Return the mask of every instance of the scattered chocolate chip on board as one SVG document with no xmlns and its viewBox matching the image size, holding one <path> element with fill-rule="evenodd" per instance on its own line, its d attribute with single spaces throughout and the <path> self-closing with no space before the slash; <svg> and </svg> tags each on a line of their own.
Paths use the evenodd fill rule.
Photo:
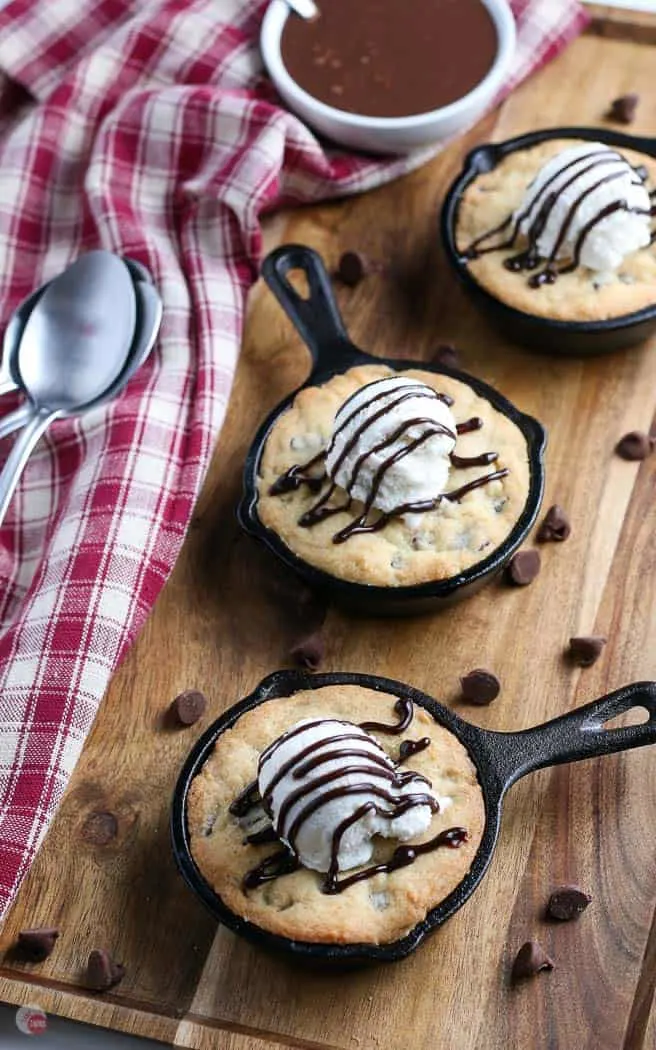
<svg viewBox="0 0 656 1050">
<path fill-rule="evenodd" d="M 537 541 L 542 543 L 547 542 L 562 542 L 569 538 L 571 534 L 571 525 L 568 517 L 562 506 L 555 504 L 550 507 L 545 516 L 537 531 L 536 536 Z"/>
<path fill-rule="evenodd" d="M 610 121 L 627 125 L 633 123 L 639 101 L 639 95 L 635 93 L 629 93 L 613 100 L 606 114 L 606 119 Z"/>
<path fill-rule="evenodd" d="M 567 885 L 558 888 L 551 893 L 547 906 L 547 916 L 558 921 L 570 921 L 579 917 L 586 909 L 593 899 L 576 885 Z"/>
<path fill-rule="evenodd" d="M 185 726 L 190 726 L 197 722 L 204 714 L 207 706 L 207 701 L 203 693 L 197 690 L 186 690 L 177 695 L 170 706 L 171 713 L 178 724 Z"/>
<path fill-rule="evenodd" d="M 352 287 L 357 286 L 370 271 L 371 267 L 368 260 L 360 253 L 355 251 L 348 251 L 341 254 L 335 273 L 336 278 L 347 286 Z"/>
<path fill-rule="evenodd" d="M 460 679 L 463 699 L 468 702 L 480 705 L 486 705 L 492 702 L 500 694 L 500 680 L 491 672 L 479 668 L 471 671 Z"/>
<path fill-rule="evenodd" d="M 535 550 L 530 549 L 518 551 L 511 559 L 507 568 L 507 577 L 511 583 L 517 586 L 525 586 L 529 584 L 536 578 L 540 571 L 541 564 L 541 560 L 539 552 Z"/>
<path fill-rule="evenodd" d="M 125 973 L 125 968 L 122 964 L 115 962 L 109 952 L 104 949 L 94 949 L 89 953 L 85 977 L 85 986 L 91 990 L 100 992 L 106 991 L 118 984 L 122 979 Z"/>
<path fill-rule="evenodd" d="M 511 975 L 513 982 L 536 976 L 539 972 L 554 969 L 554 963 L 537 941 L 526 941 L 519 950 L 513 964 Z"/>
<path fill-rule="evenodd" d="M 607 642 L 606 638 L 602 636 L 582 636 L 570 638 L 567 654 L 571 662 L 581 667 L 590 667 L 598 660 Z"/>
<path fill-rule="evenodd" d="M 53 952 L 59 933 L 58 929 L 50 927 L 42 927 L 20 931 L 16 945 L 16 952 L 23 960 L 34 962 L 40 962 L 46 959 Z"/>
<path fill-rule="evenodd" d="M 626 460 L 631 461 L 640 461 L 645 459 L 652 453 L 656 440 L 648 434 L 638 431 L 633 431 L 624 435 L 617 444 L 615 448 L 617 455 Z"/>
<path fill-rule="evenodd" d="M 317 670 L 323 660 L 325 653 L 325 646 L 320 633 L 316 632 L 298 643 L 293 647 L 290 654 L 292 661 L 298 666 L 313 671 Z"/>
<path fill-rule="evenodd" d="M 458 368 L 460 365 L 459 355 L 456 347 L 452 344 L 439 344 L 430 355 L 430 361 L 436 364 L 443 365 L 450 368 Z"/>
</svg>

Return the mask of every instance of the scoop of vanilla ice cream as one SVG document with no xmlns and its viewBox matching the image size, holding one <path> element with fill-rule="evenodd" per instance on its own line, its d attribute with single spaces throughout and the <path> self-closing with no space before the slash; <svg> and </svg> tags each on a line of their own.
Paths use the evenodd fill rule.
<svg viewBox="0 0 656 1050">
<path fill-rule="evenodd" d="M 434 425 L 447 429 L 449 433 L 431 433 L 416 447 L 386 467 L 372 505 L 383 512 L 392 511 L 406 503 L 434 499 L 444 491 L 450 467 L 449 455 L 456 442 L 456 424 L 450 409 L 429 386 L 409 377 L 391 376 L 363 386 L 341 406 L 335 417 L 332 437 L 326 454 L 326 469 L 329 476 L 355 499 L 364 503 L 368 502 L 377 474 L 391 458 L 409 446 Z"/>
<path fill-rule="evenodd" d="M 331 865 L 333 835 L 341 823 L 352 818 L 365 803 L 370 802 L 389 812 L 390 802 L 376 794 L 376 788 L 401 800 L 409 794 L 434 795 L 426 782 L 418 778 L 397 786 L 389 778 L 396 768 L 383 749 L 371 735 L 352 723 L 332 719 L 316 720 L 305 719 L 295 724 L 261 756 L 258 774 L 258 785 L 278 836 L 296 853 L 303 867 L 326 873 Z M 373 838 L 378 835 L 404 841 L 427 831 L 433 815 L 429 805 L 416 804 L 394 819 L 369 811 L 349 825 L 342 837 L 338 855 L 338 870 L 343 871 L 366 864 L 373 854 Z M 292 842 L 288 836 L 296 819 L 305 808 L 308 815 L 300 822 Z M 318 759 L 322 760 L 304 773 L 304 765 Z M 343 790 L 361 785 L 363 789 L 348 793 Z M 348 772 L 353 766 L 367 767 L 363 770 Z M 287 802 L 295 793 L 297 797 L 290 807 Z M 268 798 L 269 786 L 279 778 Z M 353 749 L 364 754 L 348 755 Z M 326 797 L 338 791 L 339 797 Z"/>
<path fill-rule="evenodd" d="M 565 149 L 554 156 L 542 167 L 528 188 L 521 206 L 515 213 L 514 220 L 524 217 L 520 223 L 520 232 L 526 235 L 545 201 L 554 193 L 556 198 L 543 230 L 537 240 L 537 249 L 541 258 L 550 258 L 556 246 L 559 235 L 574 206 L 575 211 L 555 258 L 559 260 L 571 259 L 579 236 L 588 224 L 602 213 L 605 208 L 619 200 L 625 202 L 626 208 L 614 211 L 597 222 L 586 235 L 580 251 L 580 263 L 593 270 L 601 272 L 616 270 L 627 255 L 648 245 L 650 241 L 650 201 L 648 192 L 639 176 L 623 157 L 602 143 L 592 142 Z M 637 214 L 628 209 L 638 209 L 648 214 Z"/>
</svg>

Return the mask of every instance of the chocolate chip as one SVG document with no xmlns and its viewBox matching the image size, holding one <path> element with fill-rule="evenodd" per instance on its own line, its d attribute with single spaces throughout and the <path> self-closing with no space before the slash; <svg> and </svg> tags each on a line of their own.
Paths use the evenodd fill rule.
<svg viewBox="0 0 656 1050">
<path fill-rule="evenodd" d="M 176 696 L 171 705 L 170 710 L 175 719 L 182 725 L 187 726 L 192 725 L 200 719 L 205 712 L 207 705 L 207 701 L 204 695 L 200 691 L 194 690 L 186 690 Z"/>
<path fill-rule="evenodd" d="M 547 917 L 560 921 L 569 921 L 579 917 L 591 902 L 592 898 L 577 886 L 570 885 L 560 887 L 552 892 L 547 905 Z"/>
<path fill-rule="evenodd" d="M 81 829 L 81 837 L 86 841 L 94 845 L 104 846 L 117 837 L 118 831 L 118 821 L 115 815 L 109 812 L 103 811 L 93 811 L 86 819 Z"/>
<path fill-rule="evenodd" d="M 298 643 L 292 649 L 290 655 L 292 660 L 296 665 L 312 671 L 317 670 L 323 659 L 325 654 L 325 646 L 322 638 L 319 632 L 309 636 Z"/>
<path fill-rule="evenodd" d="M 341 282 L 349 287 L 354 287 L 360 283 L 370 270 L 370 267 L 365 257 L 359 253 L 354 251 L 348 251 L 341 254 L 335 273 L 335 275 Z"/>
<path fill-rule="evenodd" d="M 555 967 L 553 962 L 538 943 L 534 941 L 527 941 L 519 950 L 513 964 L 511 977 L 515 981 L 532 977 L 543 970 L 551 970 Z"/>
<path fill-rule="evenodd" d="M 451 368 L 458 368 L 460 363 L 458 351 L 454 345 L 450 344 L 439 344 L 430 355 L 430 360 L 435 363 L 444 365 Z"/>
<path fill-rule="evenodd" d="M 55 928 L 33 928 L 35 929 L 24 930 L 19 932 L 16 951 L 21 958 L 32 962 L 39 962 L 45 960 L 53 951 L 60 932 Z"/>
<path fill-rule="evenodd" d="M 89 953 L 85 977 L 85 986 L 94 991 L 106 991 L 120 982 L 125 974 L 125 967 L 121 964 L 115 962 L 108 951 L 104 949 L 94 949 Z"/>
<path fill-rule="evenodd" d="M 539 527 L 536 534 L 536 539 L 540 542 L 561 542 L 567 539 L 571 533 L 571 526 L 568 518 L 562 507 L 558 505 L 552 505 L 549 509 L 543 521 Z"/>
<path fill-rule="evenodd" d="M 607 641 L 605 637 L 600 636 L 570 637 L 569 644 L 568 655 L 573 663 L 581 667 L 588 667 L 593 665 L 599 657 Z"/>
<path fill-rule="evenodd" d="M 473 670 L 466 675 L 460 678 L 463 698 L 468 702 L 480 705 L 486 705 L 492 702 L 498 695 L 500 691 L 500 682 L 494 674 L 481 668 Z"/>
<path fill-rule="evenodd" d="M 508 565 L 507 572 L 510 582 L 518 586 L 525 586 L 529 584 L 536 578 L 539 573 L 541 565 L 540 555 L 538 551 L 529 549 L 530 550 L 520 550 L 513 556 Z"/>
<path fill-rule="evenodd" d="M 654 448 L 655 440 L 651 435 L 638 431 L 626 433 L 617 444 L 615 448 L 616 453 L 623 459 L 631 461 L 636 461 L 643 460 L 648 457 Z"/>
<path fill-rule="evenodd" d="M 634 120 L 639 99 L 639 94 L 631 93 L 620 97 L 613 100 L 606 115 L 606 119 L 612 121 L 624 124 L 630 124 Z"/>
</svg>

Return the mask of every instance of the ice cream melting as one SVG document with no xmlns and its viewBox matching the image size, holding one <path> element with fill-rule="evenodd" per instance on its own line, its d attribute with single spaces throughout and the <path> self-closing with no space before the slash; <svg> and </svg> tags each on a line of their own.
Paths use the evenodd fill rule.
<svg viewBox="0 0 656 1050">
<path fill-rule="evenodd" d="M 362 386 L 343 403 L 336 414 L 331 437 L 326 449 L 305 464 L 293 466 L 275 482 L 270 491 L 273 496 L 293 490 L 304 484 L 319 494 L 318 499 L 299 519 L 301 527 L 309 527 L 335 514 L 356 508 L 353 520 L 333 536 L 334 542 L 340 543 L 357 533 L 379 531 L 393 518 L 435 510 L 443 499 L 456 501 L 474 488 L 506 475 L 506 469 L 490 473 L 447 493 L 445 488 L 451 468 L 462 468 L 490 464 L 496 459 L 496 453 L 490 452 L 470 458 L 459 457 L 453 451 L 458 435 L 481 427 L 483 422 L 477 418 L 457 425 L 450 408 L 452 399 L 422 382 L 406 376 L 392 375 Z"/>
<path fill-rule="evenodd" d="M 505 260 L 504 265 L 512 271 L 534 270 L 543 267 L 528 280 L 532 287 L 554 282 L 559 275 L 571 272 L 581 265 L 599 273 L 609 274 L 619 268 L 626 256 L 649 245 L 652 239 L 651 218 L 654 213 L 653 203 L 642 176 L 619 152 L 599 142 L 579 144 L 561 151 L 545 163 L 527 189 L 521 206 L 500 225 L 478 237 L 465 252 L 466 257 L 475 258 L 487 252 L 512 248 L 523 238 L 528 246 L 520 253 Z M 487 244 L 488 239 L 509 231 L 509 235 L 497 243 Z"/>
<path fill-rule="evenodd" d="M 332 437 L 326 453 L 325 465 L 328 476 L 352 498 L 383 512 L 389 512 L 404 503 L 435 499 L 444 489 L 450 470 L 449 456 L 456 444 L 456 423 L 449 406 L 432 388 L 411 378 L 391 376 L 361 388 L 342 405 L 335 417 Z"/>
<path fill-rule="evenodd" d="M 389 860 L 338 879 L 340 872 L 363 868 L 372 858 L 376 838 L 394 839 L 401 843 L 427 832 L 434 814 L 445 810 L 452 800 L 435 796 L 429 781 L 417 772 L 400 768 L 404 761 L 430 746 L 430 738 L 402 742 L 398 762 L 393 761 L 369 731 L 399 734 L 412 722 L 413 702 L 401 699 L 395 705 L 400 717 L 399 723 L 353 723 L 335 718 L 305 719 L 296 723 L 264 750 L 259 759 L 257 780 L 248 786 L 229 808 L 249 832 L 246 841 L 255 845 L 278 840 L 284 848 L 268 857 L 246 875 L 243 886 L 247 890 L 302 867 L 324 874 L 322 890 L 334 894 L 361 880 L 411 864 L 418 855 L 443 846 L 458 847 L 468 835 L 463 828 L 451 828 L 422 843 L 397 846 Z M 266 815 L 271 823 L 252 832 L 261 815 Z"/>
<path fill-rule="evenodd" d="M 261 798 L 278 836 L 299 859 L 303 867 L 331 874 L 365 865 L 372 857 L 375 835 L 405 841 L 426 831 L 439 804 L 426 779 L 414 772 L 397 768 L 373 736 L 354 724 L 332 719 L 298 722 L 261 756 L 258 777 Z"/>
</svg>

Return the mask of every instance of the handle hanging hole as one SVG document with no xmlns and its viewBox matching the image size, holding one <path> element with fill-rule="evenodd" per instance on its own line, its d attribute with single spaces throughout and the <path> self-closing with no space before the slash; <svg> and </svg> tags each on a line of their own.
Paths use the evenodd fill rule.
<svg viewBox="0 0 656 1050">
<path fill-rule="evenodd" d="M 287 279 L 298 296 L 305 301 L 309 300 L 311 296 L 310 287 L 306 273 L 301 268 L 293 268 L 288 271 L 286 275 Z"/>
<path fill-rule="evenodd" d="M 647 723 L 651 717 L 650 713 L 645 707 L 639 706 L 635 706 L 628 711 L 621 714 L 617 715 L 603 723 L 601 728 L 605 731 L 613 731 L 611 730 Z"/>
</svg>

